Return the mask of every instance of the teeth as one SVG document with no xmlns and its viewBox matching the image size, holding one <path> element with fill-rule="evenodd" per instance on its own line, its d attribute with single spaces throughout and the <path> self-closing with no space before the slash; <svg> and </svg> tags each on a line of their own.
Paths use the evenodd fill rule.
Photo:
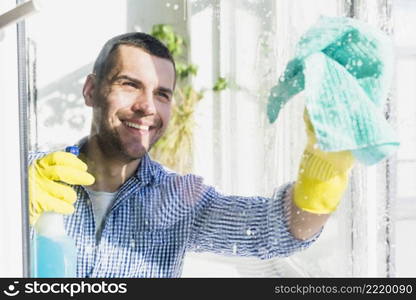
<svg viewBox="0 0 416 300">
<path fill-rule="evenodd" d="M 149 126 L 141 125 L 136 124 L 131 122 L 125 121 L 124 123 L 128 126 L 134 128 L 143 130 L 147 130 L 145 131 L 149 130 Z"/>
</svg>

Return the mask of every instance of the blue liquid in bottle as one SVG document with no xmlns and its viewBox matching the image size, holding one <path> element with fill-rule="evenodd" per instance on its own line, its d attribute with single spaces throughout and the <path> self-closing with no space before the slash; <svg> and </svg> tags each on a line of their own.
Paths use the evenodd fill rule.
<svg viewBox="0 0 416 300">
<path fill-rule="evenodd" d="M 47 278 L 76 277 L 76 272 L 77 252 L 75 243 L 73 239 L 67 235 L 64 226 L 63 215 L 51 212 L 44 212 L 39 218 L 35 225 L 34 239 L 32 245 L 32 253 L 31 257 L 32 265 L 32 277 Z M 67 147 L 66 151 L 78 155 L 80 150 L 75 146 L 71 146 Z"/>
<path fill-rule="evenodd" d="M 36 234 L 36 237 L 33 251 L 34 255 L 32 260 L 33 264 L 32 273 L 32 277 L 45 278 L 68 277 L 76 277 L 76 261 L 77 257 L 75 244 L 73 240 L 67 236 L 63 235 L 57 236 L 48 236 Z"/>
</svg>

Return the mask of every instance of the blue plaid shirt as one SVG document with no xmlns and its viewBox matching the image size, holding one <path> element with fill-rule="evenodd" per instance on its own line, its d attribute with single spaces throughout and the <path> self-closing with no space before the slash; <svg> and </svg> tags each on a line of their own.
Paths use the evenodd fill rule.
<svg viewBox="0 0 416 300">
<path fill-rule="evenodd" d="M 118 192 L 106 218 L 100 236 L 96 236 L 96 232 L 92 206 L 86 189 L 81 186 L 74 186 L 78 196 L 74 214 L 65 217 L 66 232 L 75 240 L 78 252 L 77 265 L 77 277 L 179 277 L 182 271 L 183 259 L 186 251 L 207 251 L 225 255 L 253 256 L 264 259 L 280 256 L 287 256 L 299 250 L 306 248 L 317 239 L 319 233 L 307 241 L 299 241 L 290 234 L 287 223 L 288 217 L 283 201 L 291 188 L 290 183 L 276 191 L 272 198 L 231 196 L 223 195 L 210 186 L 204 184 L 202 178 L 194 175 L 181 175 L 168 171 L 146 154 L 142 159 L 137 172 L 122 185 Z M 45 155 L 37 152 L 30 160 Z"/>
</svg>

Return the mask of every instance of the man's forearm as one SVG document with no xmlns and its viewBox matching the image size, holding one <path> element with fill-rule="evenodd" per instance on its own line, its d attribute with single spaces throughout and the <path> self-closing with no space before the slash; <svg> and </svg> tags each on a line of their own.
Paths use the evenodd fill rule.
<svg viewBox="0 0 416 300">
<path fill-rule="evenodd" d="M 285 199 L 285 206 L 289 213 L 289 218 L 288 222 L 290 231 L 294 237 L 300 240 L 305 240 L 310 238 L 314 235 L 319 232 L 328 219 L 331 214 L 320 214 L 310 213 L 299 208 L 295 204 L 293 200 L 293 187 Z"/>
</svg>

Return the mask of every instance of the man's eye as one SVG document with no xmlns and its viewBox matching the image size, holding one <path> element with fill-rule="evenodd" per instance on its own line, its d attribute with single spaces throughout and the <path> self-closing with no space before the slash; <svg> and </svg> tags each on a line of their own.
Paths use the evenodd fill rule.
<svg viewBox="0 0 416 300">
<path fill-rule="evenodd" d="M 170 99 L 169 95 L 163 92 L 159 92 L 158 95 L 159 96 L 163 98 L 168 101 L 170 100 Z"/>
<path fill-rule="evenodd" d="M 122 82 L 123 87 L 124 86 L 127 86 L 136 88 L 138 87 L 136 83 L 129 81 L 124 81 L 126 82 Z"/>
</svg>

